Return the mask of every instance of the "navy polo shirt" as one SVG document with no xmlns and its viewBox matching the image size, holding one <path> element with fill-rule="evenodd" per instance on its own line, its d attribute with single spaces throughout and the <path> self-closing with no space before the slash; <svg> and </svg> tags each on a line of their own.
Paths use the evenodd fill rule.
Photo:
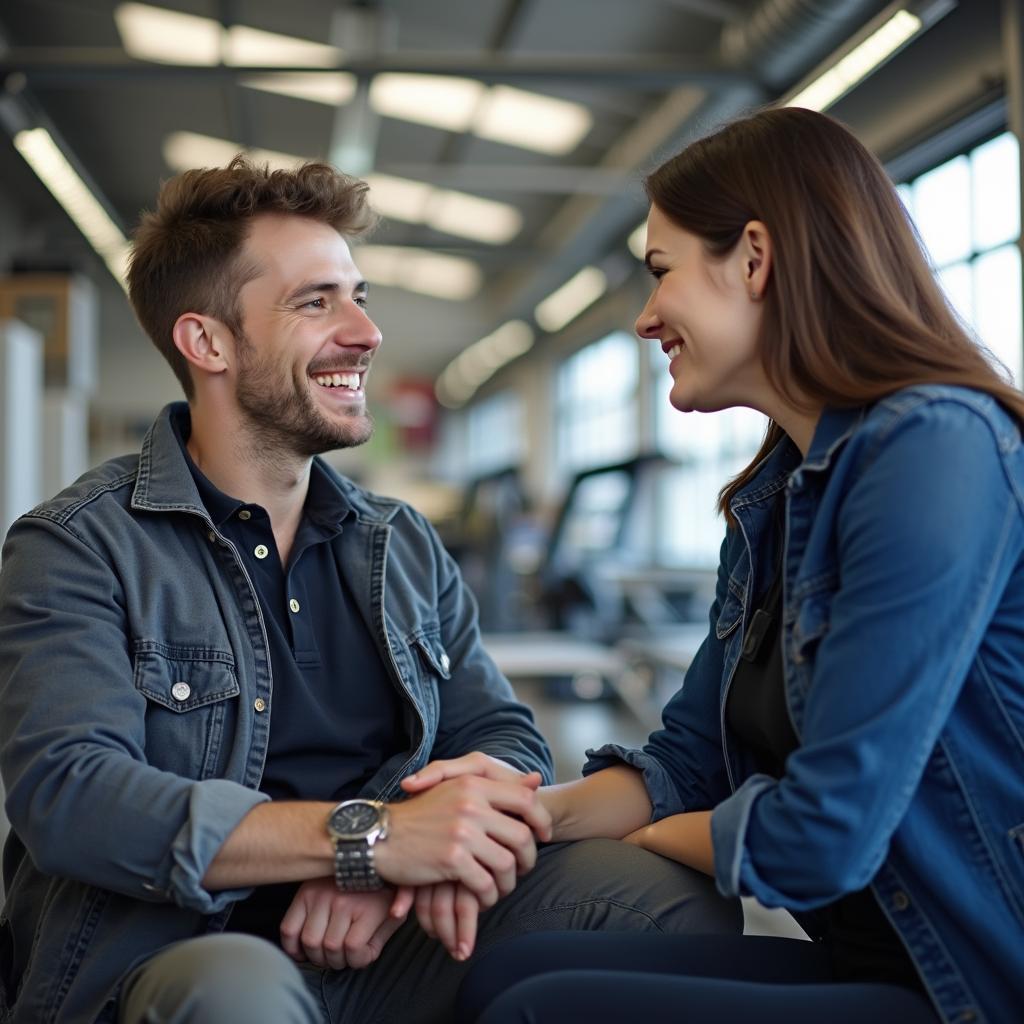
<svg viewBox="0 0 1024 1024">
<path fill-rule="evenodd" d="M 307 498 L 287 566 L 282 566 L 266 509 L 223 494 L 194 464 L 185 445 L 187 425 L 175 422 L 175 429 L 202 501 L 214 524 L 235 546 L 255 587 L 267 630 L 273 676 L 269 745 L 260 789 L 276 800 L 301 799 L 335 801 L 354 797 L 387 759 L 408 746 L 400 699 L 360 609 L 370 610 L 370 579 L 348 579 L 331 543 L 354 513 L 341 490 L 320 464 L 312 463 Z M 296 886 L 264 886 L 233 913 L 231 927 L 277 938 L 277 927 Z"/>
</svg>

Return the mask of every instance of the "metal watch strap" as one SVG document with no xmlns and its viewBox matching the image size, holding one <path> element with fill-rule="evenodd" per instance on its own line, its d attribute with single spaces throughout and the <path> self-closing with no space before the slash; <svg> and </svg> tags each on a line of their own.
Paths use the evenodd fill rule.
<svg viewBox="0 0 1024 1024">
<path fill-rule="evenodd" d="M 344 841 L 335 840 L 335 879 L 338 890 L 349 892 L 355 891 L 359 892 L 376 891 L 384 886 L 375 868 L 373 847 L 365 840 Z"/>
</svg>

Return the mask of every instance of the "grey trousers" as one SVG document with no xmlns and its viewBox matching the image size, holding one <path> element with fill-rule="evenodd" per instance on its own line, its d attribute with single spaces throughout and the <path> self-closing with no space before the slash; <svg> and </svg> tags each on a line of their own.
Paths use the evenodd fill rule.
<svg viewBox="0 0 1024 1024">
<path fill-rule="evenodd" d="M 262 940 L 239 934 L 207 936 L 175 944 L 135 970 L 127 980 L 120 1006 L 119 1024 L 333 1024 L 448 1024 L 457 989 L 474 959 L 501 940 L 526 933 L 554 930 L 663 932 L 673 934 L 741 934 L 742 912 L 739 903 L 722 898 L 705 875 L 635 847 L 612 840 L 590 840 L 542 847 L 535 869 L 520 879 L 515 891 L 481 916 L 475 954 L 469 963 L 454 962 L 439 943 L 427 937 L 412 918 L 390 939 L 377 962 L 365 969 L 340 971 L 293 964 L 281 950 Z"/>
</svg>

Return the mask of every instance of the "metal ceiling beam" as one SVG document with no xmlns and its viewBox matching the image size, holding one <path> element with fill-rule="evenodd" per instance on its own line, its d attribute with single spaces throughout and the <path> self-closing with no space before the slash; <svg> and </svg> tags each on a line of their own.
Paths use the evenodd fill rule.
<svg viewBox="0 0 1024 1024">
<path fill-rule="evenodd" d="M 127 59 L 122 50 L 114 48 L 15 47 L 0 56 L 0 80 L 13 73 L 23 73 L 33 85 L 153 79 L 213 80 L 272 74 L 318 74 L 344 71 L 364 78 L 387 72 L 446 75 L 474 78 L 490 83 L 536 81 L 588 82 L 610 87 L 664 90 L 687 84 L 716 90 L 751 84 L 748 74 L 703 55 L 546 55 L 506 55 L 470 53 L 404 52 L 351 57 L 333 67 L 282 66 L 204 66 L 148 63 Z"/>
</svg>

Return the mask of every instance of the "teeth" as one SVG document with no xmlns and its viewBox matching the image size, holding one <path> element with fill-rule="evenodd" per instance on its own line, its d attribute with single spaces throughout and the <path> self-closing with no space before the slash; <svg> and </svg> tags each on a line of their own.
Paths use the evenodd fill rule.
<svg viewBox="0 0 1024 1024">
<path fill-rule="evenodd" d="M 313 380 L 319 385 L 327 387 L 342 387 L 353 390 L 358 390 L 360 386 L 360 377 L 358 373 L 335 373 L 329 374 L 314 375 Z"/>
<path fill-rule="evenodd" d="M 667 353 L 670 360 L 682 353 L 683 349 L 683 344 L 677 343 Z"/>
</svg>

